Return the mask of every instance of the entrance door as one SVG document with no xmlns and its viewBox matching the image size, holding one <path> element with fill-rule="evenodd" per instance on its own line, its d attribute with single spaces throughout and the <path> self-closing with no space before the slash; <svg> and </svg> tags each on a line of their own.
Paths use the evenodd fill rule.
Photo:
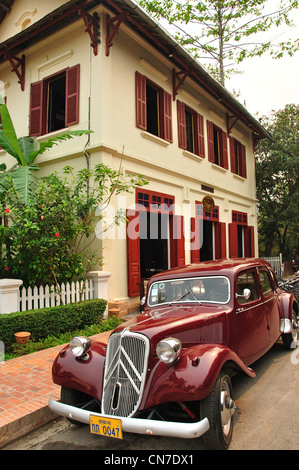
<svg viewBox="0 0 299 470">
<path fill-rule="evenodd" d="M 140 231 L 140 260 L 141 278 L 149 278 L 155 274 L 162 271 L 167 270 L 169 266 L 168 259 L 169 217 L 165 214 L 153 212 L 140 211 L 139 215 Z"/>
<path fill-rule="evenodd" d="M 200 260 L 203 261 L 207 261 L 212 260 L 214 259 L 213 252 L 213 222 L 207 220 L 203 220 L 203 236 L 202 245 L 200 251 Z"/>
</svg>

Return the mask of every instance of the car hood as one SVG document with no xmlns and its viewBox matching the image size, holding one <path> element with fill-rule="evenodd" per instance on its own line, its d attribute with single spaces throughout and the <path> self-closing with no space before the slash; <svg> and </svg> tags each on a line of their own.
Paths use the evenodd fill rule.
<svg viewBox="0 0 299 470">
<path fill-rule="evenodd" d="M 133 332 L 137 332 L 146 335 L 150 340 L 153 347 L 161 340 L 168 337 L 174 337 L 181 340 L 184 348 L 192 344 L 207 343 L 213 342 L 223 344 L 227 342 L 227 315 L 230 310 L 227 305 L 206 304 L 202 305 L 195 304 L 180 305 L 182 304 L 149 309 L 143 314 L 138 316 L 136 320 L 127 323 L 117 328 L 115 331 L 120 331 L 126 328 Z"/>
</svg>

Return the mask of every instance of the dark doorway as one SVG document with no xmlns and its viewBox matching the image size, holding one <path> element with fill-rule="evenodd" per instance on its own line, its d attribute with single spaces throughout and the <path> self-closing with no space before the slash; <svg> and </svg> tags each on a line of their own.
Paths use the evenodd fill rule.
<svg viewBox="0 0 299 470">
<path fill-rule="evenodd" d="M 66 75 L 64 74 L 59 77 L 54 79 L 48 83 L 48 104 L 49 102 L 48 111 L 48 132 L 52 132 L 61 129 L 65 128 L 65 113 L 66 91 Z"/>
<path fill-rule="evenodd" d="M 148 278 L 157 273 L 168 269 L 168 223 L 169 219 L 168 215 L 152 212 L 140 211 L 139 215 L 140 219 L 140 258 L 141 278 Z"/>
<path fill-rule="evenodd" d="M 238 257 L 241 258 L 244 256 L 243 253 L 243 227 L 242 225 L 238 225 L 237 234 L 238 232 Z"/>
<path fill-rule="evenodd" d="M 200 250 L 200 261 L 204 261 L 213 260 L 213 222 L 205 220 L 203 220 L 203 239 L 202 246 Z"/>
</svg>

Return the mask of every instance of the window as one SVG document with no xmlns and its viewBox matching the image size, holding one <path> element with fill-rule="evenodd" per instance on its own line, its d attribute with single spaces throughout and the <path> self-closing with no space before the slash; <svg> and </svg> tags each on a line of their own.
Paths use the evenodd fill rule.
<svg viewBox="0 0 299 470">
<path fill-rule="evenodd" d="M 260 281 L 263 294 L 265 297 L 269 295 L 273 292 L 270 276 L 268 271 L 264 269 L 259 269 L 259 279 Z"/>
<path fill-rule="evenodd" d="M 240 176 L 244 178 L 246 178 L 246 151 L 245 146 L 238 141 L 234 138 L 230 136 L 230 153 L 231 167 L 231 171 L 235 174 Z"/>
<path fill-rule="evenodd" d="M 138 72 L 136 72 L 136 126 L 171 143 L 172 141 L 172 104 L 171 95 L 146 77 Z"/>
<path fill-rule="evenodd" d="M 53 75 L 42 80 L 31 84 L 30 105 L 30 121 L 29 132 L 30 136 L 36 136 L 59 130 L 79 122 L 79 89 L 80 65 L 65 69 L 57 74 Z"/>
<path fill-rule="evenodd" d="M 142 209 L 149 211 L 157 211 L 167 213 L 172 213 L 173 209 L 174 201 L 175 203 L 174 197 L 169 195 L 152 191 L 143 190 L 141 191 L 136 191 L 136 202 L 138 206 L 142 206 Z"/>
<path fill-rule="evenodd" d="M 213 163 L 225 169 L 228 169 L 227 142 L 227 134 L 221 129 L 209 121 L 207 121 L 208 143 L 208 159 Z"/>
<path fill-rule="evenodd" d="M 205 157 L 204 140 L 203 120 L 203 116 L 197 113 L 192 109 L 188 107 L 183 103 L 178 100 L 177 102 L 178 122 L 178 133 L 179 147 L 184 149 L 201 157 Z"/>
<path fill-rule="evenodd" d="M 255 272 L 251 271 L 246 271 L 239 274 L 237 279 L 236 292 L 239 305 L 240 304 L 251 302 L 258 299 L 259 297 L 258 292 L 255 275 Z M 245 298 L 244 293 L 245 288 L 250 290 L 250 296 L 247 298 Z"/>
</svg>

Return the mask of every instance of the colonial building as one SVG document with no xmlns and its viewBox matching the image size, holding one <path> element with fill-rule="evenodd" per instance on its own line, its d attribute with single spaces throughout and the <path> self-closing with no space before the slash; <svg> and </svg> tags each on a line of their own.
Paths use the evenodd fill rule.
<svg viewBox="0 0 299 470">
<path fill-rule="evenodd" d="M 94 133 L 62 144 L 41 155 L 37 161 L 44 175 L 70 164 L 78 169 L 102 162 L 115 169 L 121 168 L 124 173 L 142 174 L 148 179 L 148 185 L 113 201 L 112 211 L 125 207 L 128 211 L 128 225 L 115 228 L 98 239 L 97 249 L 104 249 L 104 271 L 111 272 L 109 298 L 138 302 L 144 280 L 159 271 L 192 262 L 258 255 L 254 147 L 259 139 L 270 137 L 256 119 L 164 30 L 131 0 L 73 0 L 66 2 L 58 0 L 3 0 L 0 4 L 0 69 L 1 91 L 5 98 L 19 136 L 32 135 L 38 143 L 68 129 L 91 129 Z M 1 150 L 1 159 L 9 162 L 9 157 Z"/>
</svg>

